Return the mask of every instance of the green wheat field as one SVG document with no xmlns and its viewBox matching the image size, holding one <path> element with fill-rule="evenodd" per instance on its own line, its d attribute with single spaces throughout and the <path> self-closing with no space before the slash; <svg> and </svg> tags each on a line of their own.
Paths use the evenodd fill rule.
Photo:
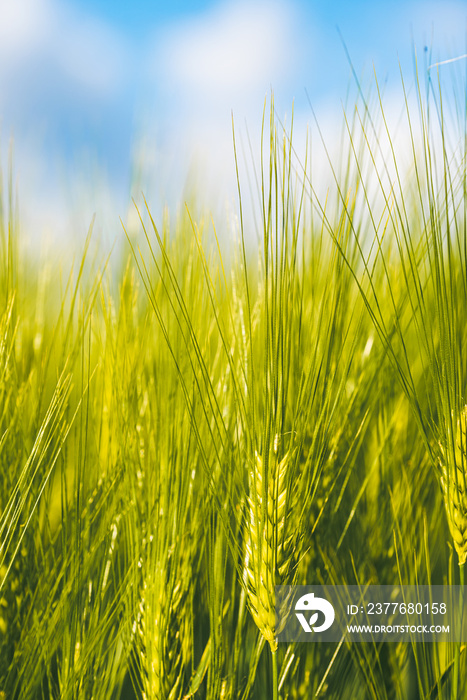
<svg viewBox="0 0 467 700">
<path fill-rule="evenodd" d="M 342 119 L 342 143 L 327 194 L 321 197 L 319 175 L 311 167 L 313 142 L 301 152 L 294 145 L 293 125 L 284 129 L 270 99 L 262 116 L 262 152 L 253 155 L 251 185 L 238 177 L 237 223 L 224 232 L 193 203 L 156 222 L 148 205 L 138 208 L 139 227 L 116 231 L 121 244 L 108 256 L 92 232 L 72 264 L 32 255 L 23 245 L 12 180 L 3 187 L 0 229 L 0 697 L 112 700 L 314 698 L 364 700 L 467 698 L 465 645 L 444 643 L 276 644 L 275 584 L 463 584 L 467 545 L 467 174 L 466 82 L 444 80 L 434 69 L 427 80 L 417 77 L 402 117 L 410 136 L 402 165 L 377 85 L 365 97 L 361 89 Z M 248 198 L 252 198 L 256 231 L 243 214 Z M 235 137 L 231 165 L 239 164 Z"/>
</svg>

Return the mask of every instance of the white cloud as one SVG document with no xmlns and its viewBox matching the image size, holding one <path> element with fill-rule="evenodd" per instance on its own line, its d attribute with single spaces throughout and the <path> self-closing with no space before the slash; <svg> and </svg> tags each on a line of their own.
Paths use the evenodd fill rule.
<svg viewBox="0 0 467 700">
<path fill-rule="evenodd" d="M 21 59 L 35 52 L 44 46 L 48 35 L 48 31 L 52 18 L 52 9 L 48 0 L 4 0 L 0 5 L 0 54 L 2 58 L 2 62 L 9 58 L 13 60 Z"/>
<path fill-rule="evenodd" d="M 104 135 L 122 117 L 121 111 L 115 119 L 115 105 L 122 103 L 128 84 L 128 72 L 131 66 L 131 55 L 126 40 L 112 28 L 94 17 L 57 0 L 0 0 L 0 106 L 1 140 L 5 141 L 14 132 L 14 166 L 16 171 L 23 230 L 37 237 L 44 231 L 52 231 L 59 239 L 68 231 L 68 240 L 76 234 L 76 230 L 85 231 L 95 210 L 102 221 L 109 208 L 104 202 L 92 200 L 91 194 L 98 191 L 101 183 L 81 157 L 81 151 L 85 148 L 92 153 L 98 164 L 100 159 L 105 163 L 109 156 L 102 144 L 92 140 L 92 128 L 96 124 L 105 126 L 96 132 Z M 112 172 L 112 188 L 120 194 L 127 172 L 128 155 L 121 172 Z M 78 220 L 72 207 L 85 213 L 77 226 L 72 222 Z M 87 183 L 88 191 L 84 194 L 85 188 L 82 183 Z M 117 222 L 119 211 L 114 211 Z"/>
<path fill-rule="evenodd" d="M 238 153 L 244 188 L 248 188 L 243 162 L 242 143 L 249 168 L 251 161 L 245 126 L 246 120 L 256 165 L 260 150 L 259 143 L 264 100 L 274 91 L 278 113 L 290 112 L 295 90 L 303 92 L 302 84 L 304 45 L 309 59 L 312 52 L 313 40 L 308 26 L 308 42 L 303 39 L 303 20 L 298 2 L 279 0 L 258 0 L 244 1 L 225 0 L 208 10 L 187 19 L 178 20 L 156 32 L 148 52 L 149 76 L 153 86 L 153 102 L 145 95 L 150 115 L 144 128 L 159 167 L 151 169 L 160 177 L 163 172 L 164 188 L 169 196 L 171 206 L 183 196 L 183 185 L 189 172 L 196 174 L 197 182 L 189 181 L 217 212 L 225 210 L 225 202 L 237 200 L 237 191 L 232 134 L 231 112 L 234 116 Z"/>
<path fill-rule="evenodd" d="M 297 57 L 293 39 L 295 18 L 294 5 L 261 0 L 254 2 L 231 2 L 214 7 L 208 13 L 172 27 L 164 35 L 156 52 L 154 63 L 158 78 L 166 80 L 171 89 L 198 95 L 202 99 L 206 96 L 232 95 L 237 92 L 250 93 L 259 89 L 263 91 L 273 83 L 282 82 L 294 69 Z"/>
<path fill-rule="evenodd" d="M 120 35 L 92 17 L 79 12 L 54 0 L 13 0 L 0 2 L 0 84 L 3 104 L 8 104 L 8 100 L 17 98 L 21 93 L 27 94 L 31 86 L 39 80 L 50 85 L 63 83 L 93 94 L 111 94 L 120 87 L 129 61 L 129 53 L 126 44 Z"/>
</svg>

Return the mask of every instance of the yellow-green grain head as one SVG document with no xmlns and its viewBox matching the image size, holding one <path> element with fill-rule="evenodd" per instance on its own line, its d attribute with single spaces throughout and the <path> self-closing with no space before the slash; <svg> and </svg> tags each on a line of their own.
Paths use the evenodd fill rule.
<svg viewBox="0 0 467 700">
<path fill-rule="evenodd" d="M 441 473 L 441 484 L 447 515 L 449 527 L 459 559 L 459 565 L 463 565 L 467 558 L 467 491 L 466 486 L 467 464 L 467 405 L 462 410 L 455 429 L 454 442 L 454 457 L 448 458 L 446 448 L 441 447 L 442 456 L 440 461 Z"/>
<path fill-rule="evenodd" d="M 276 630 L 275 601 L 275 585 L 290 583 L 295 561 L 295 533 L 291 527 L 287 511 L 291 509 L 289 469 L 292 467 L 289 452 L 280 461 L 277 452 L 278 442 L 276 438 L 273 449 L 269 452 L 269 469 L 265 470 L 262 457 L 256 452 L 254 466 L 249 475 L 248 514 L 245 529 L 245 576 L 249 605 L 255 623 L 273 651 L 277 649 L 276 635 L 280 630 Z M 267 474 L 268 483 L 262 486 Z"/>
</svg>

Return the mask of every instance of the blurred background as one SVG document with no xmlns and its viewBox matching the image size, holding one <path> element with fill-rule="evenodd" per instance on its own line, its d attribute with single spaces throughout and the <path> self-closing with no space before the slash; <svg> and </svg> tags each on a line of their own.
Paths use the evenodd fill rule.
<svg viewBox="0 0 467 700">
<path fill-rule="evenodd" d="M 395 124 L 403 108 L 400 67 L 410 95 L 414 94 L 414 56 L 424 72 L 431 64 L 466 54 L 467 6 L 465 1 L 409 2 L 405 0 L 340 2 L 199 0 L 162 2 L 151 0 L 0 0 L 0 138 L 3 175 L 8 172 L 8 152 L 13 142 L 14 186 L 18 192 L 21 227 L 34 242 L 45 237 L 63 243 L 85 234 L 95 212 L 97 229 L 109 243 L 122 235 L 119 217 L 126 222 L 134 215 L 130 198 L 144 192 L 156 217 L 166 204 L 172 212 L 192 192 L 219 218 L 236 211 L 235 167 L 232 143 L 232 113 L 234 117 L 240 159 L 250 159 L 249 148 L 258 157 L 263 104 L 273 90 L 278 119 L 289 123 L 293 104 L 297 143 L 303 143 L 307 125 L 314 126 L 315 115 L 328 143 L 335 144 L 349 85 L 354 99 L 356 92 L 348 55 L 362 84 L 369 85 L 374 70 Z M 451 63 L 433 69 L 449 70 Z"/>
</svg>

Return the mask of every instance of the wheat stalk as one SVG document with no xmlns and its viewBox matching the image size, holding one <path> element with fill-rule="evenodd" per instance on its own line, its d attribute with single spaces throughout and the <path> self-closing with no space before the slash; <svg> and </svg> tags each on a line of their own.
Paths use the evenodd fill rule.
<svg viewBox="0 0 467 700">
<path fill-rule="evenodd" d="M 447 451 L 441 446 L 442 457 L 440 461 L 441 475 L 440 481 L 444 499 L 449 527 L 459 559 L 459 565 L 462 566 L 467 561 L 467 497 L 466 478 L 467 456 L 467 404 L 462 410 L 457 422 L 454 451 L 454 464 L 447 457 Z"/>
<path fill-rule="evenodd" d="M 256 451 L 254 468 L 249 475 L 248 514 L 245 530 L 245 570 L 244 579 L 246 583 L 249 605 L 255 623 L 263 636 L 268 642 L 273 652 L 277 650 L 276 634 L 281 630 L 276 628 L 275 594 L 274 587 L 289 578 L 294 568 L 295 537 L 287 532 L 286 508 L 290 509 L 290 481 L 289 476 L 291 460 L 289 451 L 279 462 L 278 451 L 278 440 L 276 436 L 273 449 L 269 454 L 269 466 Z"/>
</svg>

